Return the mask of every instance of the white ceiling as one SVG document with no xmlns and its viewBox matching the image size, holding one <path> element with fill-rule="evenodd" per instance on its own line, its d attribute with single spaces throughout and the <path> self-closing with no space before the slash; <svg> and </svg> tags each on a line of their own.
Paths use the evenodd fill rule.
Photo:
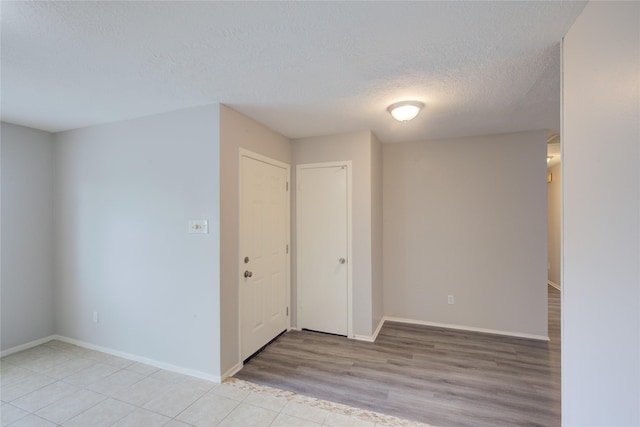
<svg viewBox="0 0 640 427">
<path fill-rule="evenodd" d="M 211 103 L 224 103 L 291 138 L 371 129 L 385 142 L 423 140 L 539 129 L 559 129 L 560 63 L 559 41 L 584 7 L 584 2 L 103 2 L 1 2 L 2 120 L 54 132 Z M 412 122 L 397 123 L 385 111 L 390 103 L 411 98 L 427 103 L 426 109 Z"/>
</svg>

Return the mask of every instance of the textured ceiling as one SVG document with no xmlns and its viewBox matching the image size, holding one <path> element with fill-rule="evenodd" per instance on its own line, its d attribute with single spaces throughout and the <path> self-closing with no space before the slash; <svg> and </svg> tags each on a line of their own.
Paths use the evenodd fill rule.
<svg viewBox="0 0 640 427">
<path fill-rule="evenodd" d="M 584 2 L 113 2 L 1 2 L 1 71 L 3 120 L 49 131 L 65 130 L 205 104 L 222 102 L 291 138 L 371 129 L 385 142 L 423 140 L 539 129 L 559 129 L 560 79 L 560 40 L 584 6 Z M 386 112 L 387 105 L 406 98 L 426 102 L 426 108 L 413 122 L 397 123 Z"/>
</svg>

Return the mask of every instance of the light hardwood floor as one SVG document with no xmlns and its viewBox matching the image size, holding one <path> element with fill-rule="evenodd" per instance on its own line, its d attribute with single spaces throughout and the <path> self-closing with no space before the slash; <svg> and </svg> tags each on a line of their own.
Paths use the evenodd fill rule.
<svg viewBox="0 0 640 427">
<path fill-rule="evenodd" d="M 375 343 L 360 342 L 336 336 L 304 331 L 292 331 L 283 335 L 245 365 L 235 377 L 253 382 L 345 404 L 423 422 L 440 427 L 487 426 L 560 426 L 560 292 L 549 286 L 549 343 L 539 341 L 389 322 L 385 323 Z"/>
</svg>

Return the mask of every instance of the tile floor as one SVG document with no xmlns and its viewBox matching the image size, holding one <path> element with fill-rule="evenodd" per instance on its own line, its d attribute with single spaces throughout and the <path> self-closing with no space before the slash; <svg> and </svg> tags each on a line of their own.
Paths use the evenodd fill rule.
<svg viewBox="0 0 640 427">
<path fill-rule="evenodd" d="M 167 371 L 107 354 L 58 341 L 52 341 L 0 359 L 0 409 L 2 426 L 20 427 L 51 426 L 97 427 L 102 426 L 166 427 L 205 426 L 329 426 L 338 427 L 425 426 L 418 423 L 303 396 L 234 379 L 219 384 Z"/>
</svg>

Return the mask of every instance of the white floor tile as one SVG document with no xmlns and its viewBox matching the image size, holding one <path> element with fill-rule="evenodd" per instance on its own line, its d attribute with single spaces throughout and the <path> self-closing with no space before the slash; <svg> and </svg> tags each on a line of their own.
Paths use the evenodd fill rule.
<svg viewBox="0 0 640 427">
<path fill-rule="evenodd" d="M 227 384 L 223 383 L 212 388 L 210 392 L 221 396 L 240 401 L 244 400 L 249 394 L 249 391 Z"/>
<path fill-rule="evenodd" d="M 10 404 L 3 404 L 0 408 L 0 412 L 1 424 L 3 427 L 8 425 L 28 415 L 28 412 L 14 406 Z"/>
<path fill-rule="evenodd" d="M 116 392 L 113 397 L 131 404 L 138 406 L 142 406 L 151 400 L 164 393 L 171 385 L 171 384 L 164 381 L 154 379 L 150 377 L 147 377 L 139 382 Z"/>
<path fill-rule="evenodd" d="M 3 361 L 19 366 L 20 366 L 26 363 L 29 363 L 50 352 L 56 351 L 55 350 L 42 346 L 37 346 L 29 349 L 12 354 L 3 358 Z"/>
<path fill-rule="evenodd" d="M 86 390 L 82 390 L 65 397 L 42 409 L 36 412 L 37 415 L 56 423 L 60 424 L 70 419 L 103 401 L 107 397 L 94 392 Z"/>
<path fill-rule="evenodd" d="M 33 374 L 19 381 L 6 385 L 3 384 L 0 388 L 0 398 L 5 402 L 9 402 L 21 397 L 56 381 L 55 379 L 39 374 Z"/>
<path fill-rule="evenodd" d="M 163 427 L 193 427 L 192 425 L 184 423 L 175 419 L 172 420 Z"/>
<path fill-rule="evenodd" d="M 192 378 L 180 373 L 170 371 L 161 369 L 152 374 L 153 378 L 173 383 L 179 383 L 184 382 Z"/>
<path fill-rule="evenodd" d="M 205 394 L 206 390 L 199 389 L 186 384 L 171 384 L 165 392 L 157 396 L 145 404 L 144 408 L 172 418 L 179 414 Z"/>
<path fill-rule="evenodd" d="M 0 367 L 0 376 L 1 380 L 0 384 L 3 386 L 25 379 L 25 378 L 34 374 L 34 372 L 16 365 L 11 364 L 5 361 Z"/>
<path fill-rule="evenodd" d="M 53 377 L 58 379 L 62 379 L 72 375 L 89 367 L 93 365 L 95 362 L 89 359 L 78 357 L 73 357 L 75 358 L 69 359 L 58 365 L 44 372 L 45 375 Z"/>
<path fill-rule="evenodd" d="M 270 426 L 271 427 L 319 427 L 322 425 L 317 423 L 307 420 L 300 418 L 295 417 L 280 413 Z"/>
<path fill-rule="evenodd" d="M 23 418 L 22 418 L 15 422 L 11 424 L 11 427 L 56 427 L 56 424 L 50 422 L 35 415 L 31 414 Z"/>
<path fill-rule="evenodd" d="M 90 354 L 89 358 L 98 362 L 104 364 L 112 366 L 119 368 L 125 368 L 131 365 L 136 362 L 131 360 L 108 354 L 99 352 L 94 352 Z"/>
<path fill-rule="evenodd" d="M 89 389 L 111 397 L 114 397 L 119 391 L 136 383 L 144 379 L 146 376 L 127 370 L 120 370 L 86 387 Z"/>
<path fill-rule="evenodd" d="M 220 422 L 233 410 L 240 405 L 240 402 L 224 397 L 209 393 L 202 397 L 175 418 L 198 427 L 211 427 L 215 426 Z"/>
<path fill-rule="evenodd" d="M 153 366 L 145 364 L 138 362 L 134 362 L 133 364 L 129 365 L 126 369 L 146 376 L 150 375 L 154 373 L 159 370 L 159 369 Z"/>
<path fill-rule="evenodd" d="M 72 344 L 57 340 L 52 340 L 44 344 L 44 346 L 55 349 L 55 350 L 64 351 L 72 353 L 78 349 L 79 347 Z"/>
<path fill-rule="evenodd" d="M 12 404 L 29 412 L 35 412 L 49 405 L 54 402 L 78 391 L 78 387 L 69 384 L 61 381 L 58 381 L 25 395 L 20 398 L 13 401 Z"/>
<path fill-rule="evenodd" d="M 246 404 L 240 404 L 218 425 L 221 427 L 234 427 L 238 426 L 249 427 L 258 427 L 269 426 L 274 421 L 278 414 L 277 412 Z"/>
<path fill-rule="evenodd" d="M 266 394 L 254 392 L 251 392 L 244 400 L 243 402 L 249 404 L 274 411 L 279 412 L 287 404 L 288 400 L 282 397 L 278 397 Z"/>
<path fill-rule="evenodd" d="M 96 351 L 97 350 L 90 349 L 83 347 L 78 346 L 73 352 L 75 353 L 77 357 L 81 357 L 94 360 L 93 359 L 93 357 L 99 357 L 100 352 Z"/>
<path fill-rule="evenodd" d="M 98 353 L 97 351 L 78 346 L 75 346 L 75 348 L 70 349 L 67 351 L 73 354 L 77 357 L 80 357 L 89 359 L 92 357 L 89 357 Z"/>
<path fill-rule="evenodd" d="M 98 363 L 94 363 L 94 364 L 70 376 L 65 378 L 65 381 L 78 386 L 86 386 L 96 382 L 110 375 L 119 370 L 119 368 L 109 365 Z"/>
<path fill-rule="evenodd" d="M 208 390 L 217 385 L 217 384 L 207 380 L 201 379 L 178 373 L 165 370 L 158 370 L 149 377 L 172 383 L 181 384 L 188 384 L 195 387 Z"/>
<path fill-rule="evenodd" d="M 159 427 L 163 426 L 169 422 L 170 418 L 164 416 L 141 408 L 139 408 L 134 411 L 113 425 L 113 427 Z"/>
<path fill-rule="evenodd" d="M 309 420 L 321 424 L 323 424 L 329 412 L 325 410 L 307 405 L 303 404 L 297 402 L 289 401 L 282 410 L 281 412 L 285 414 L 304 419 Z"/>
<path fill-rule="evenodd" d="M 23 362 L 20 366 L 35 372 L 42 373 L 74 357 L 68 353 L 52 349 L 50 349 L 46 354 L 42 354 L 37 357 Z"/>
<path fill-rule="evenodd" d="M 137 409 L 136 407 L 120 401 L 112 399 L 107 399 L 67 421 L 62 425 L 65 427 L 108 427 L 127 416 Z"/>
<path fill-rule="evenodd" d="M 362 420 L 355 417 L 330 412 L 327 417 L 324 423 L 325 426 L 334 427 L 374 427 L 375 424 L 372 422 Z"/>
</svg>

